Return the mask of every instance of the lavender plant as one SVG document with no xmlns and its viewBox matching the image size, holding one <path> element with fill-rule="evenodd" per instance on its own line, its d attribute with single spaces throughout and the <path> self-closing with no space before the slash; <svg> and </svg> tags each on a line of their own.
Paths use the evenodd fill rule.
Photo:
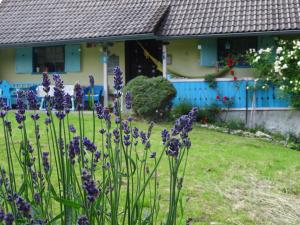
<svg viewBox="0 0 300 225">
<path fill-rule="evenodd" d="M 88 138 L 85 125 L 85 115 L 83 111 L 83 90 L 80 84 L 76 84 L 74 90 L 74 97 L 78 119 L 78 124 L 70 124 L 69 115 L 72 105 L 72 96 L 67 95 L 64 91 L 64 83 L 59 75 L 53 75 L 54 85 L 54 94 L 53 98 L 49 96 L 51 82 L 48 74 L 44 73 L 42 83 L 45 93 L 46 117 L 44 123 L 46 128 L 42 135 L 46 135 L 47 143 L 41 143 L 40 120 L 37 97 L 33 91 L 18 91 L 17 96 L 17 109 L 15 116 L 21 138 L 19 146 L 13 139 L 13 127 L 7 116 L 9 109 L 0 98 L 0 116 L 2 120 L 7 161 L 0 174 L 0 224 L 58 224 L 67 225 L 76 224 L 80 225 L 109 224 L 113 225 L 160 224 L 173 225 L 177 223 L 177 210 L 181 195 L 191 141 L 188 136 L 197 113 L 195 108 L 187 115 L 182 116 L 177 120 L 171 131 L 164 129 L 161 134 L 162 140 L 162 149 L 157 152 L 151 149 L 151 137 L 154 123 L 150 123 L 148 128 L 145 132 L 134 126 L 133 118 L 123 116 L 121 107 L 123 83 L 123 73 L 118 66 L 114 71 L 114 80 L 115 98 L 112 116 L 109 108 L 104 107 L 99 103 L 94 104 L 94 98 L 91 102 L 91 107 L 93 111 L 93 123 L 92 136 Z M 157 221 L 160 208 L 160 193 L 158 175 L 158 166 L 164 158 L 169 162 L 170 175 L 169 206 L 162 214 L 166 216 L 165 221 Z M 125 109 L 130 110 L 132 106 L 132 97 L 130 93 L 125 93 Z M 34 129 L 34 139 L 28 135 L 27 128 L 28 123 L 33 123 Z M 90 75 L 90 86 L 94 97 L 94 78 Z M 22 169 L 21 176 L 17 176 L 14 170 L 18 167 Z M 27 104 L 32 111 L 26 113 Z M 25 117 L 30 113 L 30 121 Z M 97 132 L 95 124 L 99 125 Z"/>
</svg>

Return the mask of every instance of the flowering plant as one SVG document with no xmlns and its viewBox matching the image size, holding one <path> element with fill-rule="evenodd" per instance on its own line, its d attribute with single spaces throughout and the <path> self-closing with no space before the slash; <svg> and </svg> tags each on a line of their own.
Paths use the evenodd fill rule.
<svg viewBox="0 0 300 225">
<path fill-rule="evenodd" d="M 262 89 L 267 89 L 269 85 L 269 82 L 271 82 L 278 86 L 280 90 L 287 94 L 291 96 L 292 104 L 295 107 L 300 108 L 300 40 L 288 40 L 290 41 L 283 40 L 279 40 L 277 49 L 266 48 L 268 49 L 261 49 L 257 52 L 254 50 L 250 50 L 248 53 L 248 60 L 252 67 L 253 66 L 256 71 L 257 78 L 265 84 L 261 84 Z"/>
<path fill-rule="evenodd" d="M 113 106 L 113 116 L 108 108 L 92 101 L 93 117 L 92 137 L 87 137 L 85 122 L 86 118 L 83 109 L 83 90 L 79 83 L 74 87 L 76 107 L 78 115 L 78 127 L 70 123 L 69 116 L 71 105 L 71 96 L 64 93 L 64 83 L 59 75 L 54 75 L 54 97 L 50 98 L 49 94 L 51 81 L 48 74 L 44 73 L 42 85 L 46 94 L 45 100 L 47 104 L 44 133 L 40 129 L 40 115 L 38 111 L 38 103 L 34 92 L 19 91 L 17 95 L 17 109 L 15 116 L 22 139 L 19 147 L 13 139 L 13 127 L 7 116 L 9 110 L 1 98 L 0 105 L 0 113 L 3 124 L 7 163 L 2 169 L 0 175 L 0 224 L 58 224 L 67 225 L 76 224 L 81 225 L 110 224 L 114 225 L 123 224 L 158 224 L 158 218 L 160 199 L 158 180 L 158 166 L 166 156 L 169 163 L 170 173 L 169 206 L 165 212 L 166 220 L 161 223 L 171 225 L 176 224 L 178 203 L 180 199 L 187 162 L 188 153 L 191 146 L 191 142 L 188 135 L 191 130 L 197 112 L 195 108 L 187 115 L 181 116 L 176 122 L 171 131 L 164 129 L 161 134 L 162 138 L 162 151 L 156 152 L 151 150 L 151 136 L 154 123 L 150 123 L 148 130 L 144 131 L 134 126 L 133 117 L 126 118 L 122 115 L 121 102 L 123 83 L 122 71 L 117 67 L 114 71 L 114 80 L 115 98 Z M 125 93 L 126 109 L 132 109 L 132 97 L 130 93 Z M 28 123 L 34 123 L 34 139 L 28 135 Z M 16 167 L 21 169 L 20 179 L 15 172 Z M 90 83 L 92 90 L 94 86 L 94 79 L 90 76 Z M 42 143 L 40 136 L 46 136 L 47 143 Z M 26 102 L 28 102 L 31 112 L 26 113 Z M 100 125 L 96 133 L 96 123 Z M 31 117 L 28 122 L 27 113 Z M 145 203 L 148 197 L 150 202 Z"/>
</svg>

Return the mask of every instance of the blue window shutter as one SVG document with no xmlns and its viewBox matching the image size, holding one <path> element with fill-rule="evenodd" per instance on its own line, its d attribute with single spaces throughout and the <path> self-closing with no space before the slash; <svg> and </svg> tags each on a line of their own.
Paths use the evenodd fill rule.
<svg viewBox="0 0 300 225">
<path fill-rule="evenodd" d="M 15 65 L 16 69 L 16 73 L 24 74 L 27 73 L 32 73 L 33 69 L 33 65 L 32 61 L 33 55 L 32 57 L 33 52 L 32 48 L 28 47 L 29 48 L 17 48 L 16 50 Z"/>
<path fill-rule="evenodd" d="M 81 56 L 80 45 L 66 45 L 65 48 L 65 72 L 80 72 L 81 70 Z"/>
<path fill-rule="evenodd" d="M 211 38 L 209 39 L 202 39 L 200 45 L 201 43 L 201 49 L 200 64 L 201 66 L 205 66 L 212 67 L 216 65 L 217 59 L 217 39 L 215 38 Z"/>
</svg>

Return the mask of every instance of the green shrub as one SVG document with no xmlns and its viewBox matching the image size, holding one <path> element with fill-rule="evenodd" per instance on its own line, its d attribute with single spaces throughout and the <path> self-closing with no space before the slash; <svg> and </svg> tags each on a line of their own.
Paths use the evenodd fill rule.
<svg viewBox="0 0 300 225">
<path fill-rule="evenodd" d="M 193 105 L 188 102 L 183 102 L 177 105 L 172 108 L 171 114 L 173 118 L 178 118 L 182 115 L 185 115 L 189 113 L 187 112 L 190 112 L 193 107 Z"/>
<path fill-rule="evenodd" d="M 201 109 L 198 112 L 198 114 L 197 121 L 201 121 L 200 122 L 205 124 L 210 123 L 214 123 L 219 120 L 219 117 L 222 111 L 220 107 L 216 104 L 213 104 L 208 107 L 209 108 Z"/>
<path fill-rule="evenodd" d="M 172 101 L 176 94 L 176 90 L 172 84 L 172 83 L 162 77 L 149 78 L 145 76 L 138 76 L 127 84 L 124 91 L 129 91 L 132 95 L 133 106 L 133 110 L 136 115 L 146 119 L 157 120 L 166 118 L 169 114 L 172 106 Z"/>
</svg>

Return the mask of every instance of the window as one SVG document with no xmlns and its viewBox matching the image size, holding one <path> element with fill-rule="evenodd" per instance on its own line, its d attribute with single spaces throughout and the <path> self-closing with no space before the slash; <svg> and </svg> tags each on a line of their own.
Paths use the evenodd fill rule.
<svg viewBox="0 0 300 225">
<path fill-rule="evenodd" d="M 119 56 L 112 54 L 114 55 L 109 56 L 108 59 L 108 74 L 112 75 L 115 67 L 119 66 Z"/>
<path fill-rule="evenodd" d="M 33 71 L 37 73 L 44 72 L 65 72 L 65 51 L 64 46 L 56 46 L 54 47 L 41 47 L 33 48 Z"/>
<path fill-rule="evenodd" d="M 229 57 L 233 57 L 236 63 L 236 66 L 244 67 L 248 67 L 250 65 L 245 61 L 245 56 L 246 52 L 250 49 L 257 49 L 257 45 L 258 41 L 257 42 L 257 37 L 240 37 L 238 38 L 222 38 L 218 39 L 218 60 L 223 66 L 225 63 L 225 59 Z"/>
</svg>

